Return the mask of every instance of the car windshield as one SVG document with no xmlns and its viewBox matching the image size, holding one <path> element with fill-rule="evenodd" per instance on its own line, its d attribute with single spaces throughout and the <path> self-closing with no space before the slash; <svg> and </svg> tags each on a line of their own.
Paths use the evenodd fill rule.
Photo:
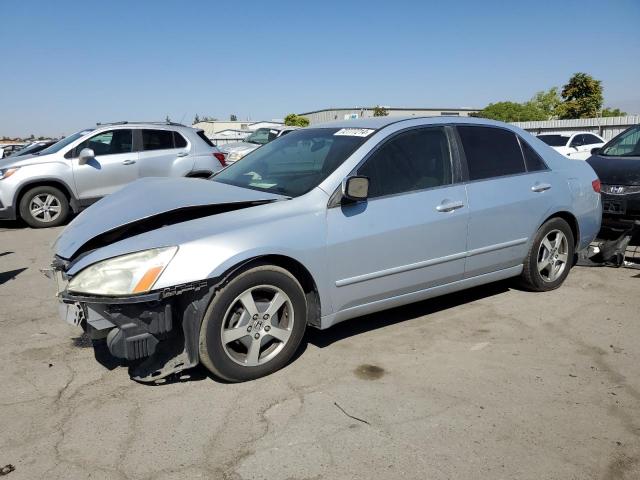
<svg viewBox="0 0 640 480">
<path fill-rule="evenodd" d="M 540 135 L 536 138 L 538 138 L 550 146 L 554 147 L 566 146 L 567 142 L 569 138 L 568 136 L 558 135 Z"/>
<path fill-rule="evenodd" d="M 318 185 L 325 179 L 340 165 L 365 141 L 367 137 L 336 134 L 341 130 L 334 128 L 318 128 L 294 131 L 252 152 L 239 161 L 222 170 L 212 177 L 213 181 L 251 189 L 276 193 L 292 197 L 297 197 L 309 191 Z"/>
<path fill-rule="evenodd" d="M 603 156 L 637 157 L 640 156 L 640 126 L 635 126 L 620 135 L 603 147 L 599 154 Z"/>
<path fill-rule="evenodd" d="M 268 143 L 277 138 L 278 132 L 277 130 L 266 128 L 259 128 L 253 133 L 247 137 L 244 141 L 250 143 L 261 145 Z"/>
<path fill-rule="evenodd" d="M 79 139 L 88 133 L 94 130 L 92 129 L 86 129 L 79 132 L 73 134 L 62 139 L 45 149 L 40 152 L 40 155 L 45 155 L 55 153 L 70 144 Z"/>
<path fill-rule="evenodd" d="M 36 143 L 31 143 L 15 151 L 10 155 L 13 156 L 19 156 L 28 154 L 33 152 L 34 151 L 38 152 L 38 147 L 42 144 Z"/>
</svg>

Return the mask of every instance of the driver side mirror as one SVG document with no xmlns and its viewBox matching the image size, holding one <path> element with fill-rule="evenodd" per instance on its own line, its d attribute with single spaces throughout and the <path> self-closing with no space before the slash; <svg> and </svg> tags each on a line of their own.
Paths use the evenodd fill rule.
<svg viewBox="0 0 640 480">
<path fill-rule="evenodd" d="M 80 151 L 78 159 L 79 161 L 79 165 L 83 165 L 87 163 L 91 160 L 95 158 L 95 154 L 93 150 L 89 148 L 85 148 Z"/>
<path fill-rule="evenodd" d="M 352 176 L 343 180 L 342 187 L 342 197 L 354 201 L 362 201 L 368 199 L 369 182 L 369 178 L 362 176 Z"/>
<path fill-rule="evenodd" d="M 597 155 L 600 151 L 601 149 L 598 147 L 594 148 L 592 148 L 590 153 L 592 154 L 590 155 Z"/>
</svg>

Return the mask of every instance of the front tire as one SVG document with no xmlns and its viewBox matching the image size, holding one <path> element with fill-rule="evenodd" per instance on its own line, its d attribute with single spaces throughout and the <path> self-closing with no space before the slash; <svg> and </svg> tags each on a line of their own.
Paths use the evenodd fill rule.
<svg viewBox="0 0 640 480">
<path fill-rule="evenodd" d="M 306 315 L 307 309 L 304 291 L 294 276 L 282 268 L 271 265 L 262 265 L 244 271 L 234 276 L 213 298 L 205 314 L 200 332 L 199 350 L 201 362 L 215 375 L 227 381 L 238 382 L 254 379 L 273 373 L 286 365 L 296 352 L 303 338 L 307 321 Z"/>
<path fill-rule="evenodd" d="M 525 261 L 521 279 L 523 286 L 532 291 L 548 291 L 558 288 L 566 279 L 573 263 L 575 239 L 571 228 L 564 219 L 556 217 L 549 220 L 542 225 L 535 236 Z"/>
<path fill-rule="evenodd" d="M 27 224 L 33 228 L 43 228 L 59 226 L 65 222 L 70 213 L 69 202 L 65 194 L 57 188 L 49 186 L 40 186 L 28 190 L 22 197 L 19 204 L 19 210 L 20 216 Z"/>
</svg>

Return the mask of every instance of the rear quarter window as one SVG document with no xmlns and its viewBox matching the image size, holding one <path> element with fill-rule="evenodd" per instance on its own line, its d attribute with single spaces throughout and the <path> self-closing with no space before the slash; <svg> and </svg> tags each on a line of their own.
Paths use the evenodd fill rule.
<svg viewBox="0 0 640 480">
<path fill-rule="evenodd" d="M 548 167 L 538 153 L 523 139 L 519 137 L 519 140 L 522 148 L 522 152 L 524 156 L 526 167 L 529 172 L 535 171 L 539 171 L 548 169 Z"/>
<path fill-rule="evenodd" d="M 185 138 L 179 133 L 174 131 L 173 134 L 174 138 L 174 142 L 175 148 L 184 148 L 187 146 L 187 142 Z"/>
</svg>

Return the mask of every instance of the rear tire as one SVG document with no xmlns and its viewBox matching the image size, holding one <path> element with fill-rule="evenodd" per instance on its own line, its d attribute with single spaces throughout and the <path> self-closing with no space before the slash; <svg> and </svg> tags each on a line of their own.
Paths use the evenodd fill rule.
<svg viewBox="0 0 640 480">
<path fill-rule="evenodd" d="M 549 220 L 542 225 L 535 236 L 524 263 L 521 279 L 521 284 L 527 289 L 533 291 L 548 291 L 558 288 L 565 280 L 573 264 L 575 242 L 573 233 L 567 222 L 563 218 L 556 217 Z"/>
<path fill-rule="evenodd" d="M 286 365 L 294 355 L 303 338 L 307 321 L 306 315 L 307 309 L 304 291 L 295 277 L 286 270 L 272 265 L 262 265 L 244 271 L 231 278 L 225 286 L 216 293 L 205 314 L 200 332 L 199 350 L 201 363 L 215 375 L 227 381 L 240 382 L 255 379 L 273 373 Z"/>
<path fill-rule="evenodd" d="M 20 216 L 27 224 L 33 228 L 45 228 L 58 226 L 64 223 L 68 218 L 70 211 L 69 202 L 66 195 L 62 191 L 57 188 L 49 186 L 40 186 L 28 190 L 21 198 L 19 205 L 19 210 Z"/>
</svg>

